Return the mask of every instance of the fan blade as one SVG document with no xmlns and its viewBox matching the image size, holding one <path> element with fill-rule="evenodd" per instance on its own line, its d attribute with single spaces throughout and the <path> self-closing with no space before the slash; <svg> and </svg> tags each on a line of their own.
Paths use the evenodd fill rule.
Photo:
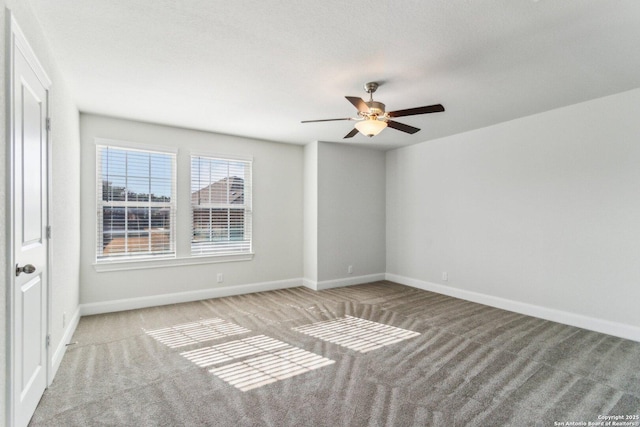
<svg viewBox="0 0 640 427">
<path fill-rule="evenodd" d="M 355 119 L 348 117 L 350 118 L 345 118 L 329 119 L 313 120 L 309 120 L 301 121 L 301 123 L 321 122 L 336 121 L 353 120 Z"/>
<path fill-rule="evenodd" d="M 358 97 L 354 97 L 346 96 L 345 98 L 350 102 L 357 108 L 359 112 L 367 113 L 369 112 L 369 108 L 366 103 L 362 99 Z"/>
<path fill-rule="evenodd" d="M 440 104 L 435 104 L 435 105 L 420 107 L 413 108 L 402 110 L 393 111 L 388 113 L 388 117 L 399 117 L 432 113 L 441 112 L 445 111 L 444 107 Z"/>
<path fill-rule="evenodd" d="M 344 135 L 343 139 L 350 138 L 354 136 L 358 133 L 358 130 L 355 128 L 345 136 Z"/>
<path fill-rule="evenodd" d="M 401 123 L 392 120 L 388 120 L 387 123 L 388 127 L 394 128 L 395 129 L 406 133 L 413 134 L 417 133 L 420 129 L 412 126 Z"/>
</svg>

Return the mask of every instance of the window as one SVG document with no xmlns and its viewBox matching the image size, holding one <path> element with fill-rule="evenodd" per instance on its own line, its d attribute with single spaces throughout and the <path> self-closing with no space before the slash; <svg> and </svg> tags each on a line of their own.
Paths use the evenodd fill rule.
<svg viewBox="0 0 640 427">
<path fill-rule="evenodd" d="M 240 254 L 251 253 L 251 162 L 246 160 L 236 160 L 211 157 L 191 156 L 191 181 L 192 233 L 191 252 L 192 256 L 207 255 Z"/>
<path fill-rule="evenodd" d="M 97 145 L 97 262 L 106 261 L 158 257 L 175 257 L 175 216 L 176 208 L 175 185 L 176 153 L 136 149 L 107 145 Z"/>
</svg>

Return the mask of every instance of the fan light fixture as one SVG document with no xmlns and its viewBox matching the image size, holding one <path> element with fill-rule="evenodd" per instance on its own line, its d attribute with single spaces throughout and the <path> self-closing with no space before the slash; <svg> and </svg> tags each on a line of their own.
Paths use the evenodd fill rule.
<svg viewBox="0 0 640 427">
<path fill-rule="evenodd" d="M 409 134 L 414 134 L 421 129 L 406 124 L 395 121 L 393 118 L 441 112 L 445 111 L 444 107 L 440 104 L 436 104 L 432 105 L 388 112 L 385 111 L 385 104 L 373 100 L 373 94 L 377 89 L 379 85 L 377 82 L 369 82 L 364 85 L 365 90 L 369 95 L 369 101 L 365 102 L 362 98 L 349 96 L 344 97 L 358 110 L 356 118 L 350 117 L 333 119 L 311 120 L 302 121 L 302 123 L 338 121 L 358 121 L 350 132 L 343 137 L 344 139 L 351 138 L 360 133 L 369 137 L 376 136 L 387 127 Z"/>
<path fill-rule="evenodd" d="M 355 128 L 361 133 L 369 137 L 372 137 L 379 134 L 381 131 L 387 127 L 387 123 L 374 117 L 370 117 L 365 120 L 361 121 L 355 124 Z"/>
</svg>

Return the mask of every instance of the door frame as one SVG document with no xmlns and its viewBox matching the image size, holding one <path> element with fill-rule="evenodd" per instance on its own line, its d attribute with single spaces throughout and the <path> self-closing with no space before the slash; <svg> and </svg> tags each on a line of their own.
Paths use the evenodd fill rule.
<svg viewBox="0 0 640 427">
<path fill-rule="evenodd" d="M 47 92 L 47 109 L 46 116 L 50 118 L 50 92 L 52 83 L 31 47 L 10 9 L 5 9 L 6 19 L 5 23 L 6 29 L 5 84 L 6 103 L 5 107 L 6 151 L 6 239 L 6 281 L 7 285 L 6 294 L 6 368 L 5 372 L 6 380 L 6 426 L 11 427 L 15 425 L 14 405 L 15 401 L 14 391 L 15 369 L 14 351 L 16 338 L 13 332 L 13 320 L 15 312 L 15 238 L 14 234 L 15 214 L 14 145 L 14 95 L 13 91 L 14 77 L 14 61 L 16 48 L 20 50 Z M 52 149 L 50 131 L 47 125 L 46 142 L 46 171 L 44 171 L 47 180 L 46 189 L 47 207 L 45 213 L 47 231 L 50 226 L 52 167 L 51 153 Z M 50 337 L 51 327 L 51 304 L 52 298 L 51 281 L 51 240 L 47 232 L 47 240 L 46 267 L 48 271 L 47 277 L 46 310 L 44 314 L 46 321 L 46 336 Z M 52 354 L 51 345 L 47 345 L 46 350 L 46 361 L 45 366 L 47 387 L 51 384 L 53 371 L 51 362 Z"/>
</svg>

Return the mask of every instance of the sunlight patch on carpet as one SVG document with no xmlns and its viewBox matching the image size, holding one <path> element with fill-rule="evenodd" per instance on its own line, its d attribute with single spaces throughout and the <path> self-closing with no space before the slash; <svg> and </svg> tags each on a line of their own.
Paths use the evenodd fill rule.
<svg viewBox="0 0 640 427">
<path fill-rule="evenodd" d="M 201 343 L 239 334 L 250 332 L 250 330 L 222 319 L 216 318 L 212 318 L 193 322 L 186 323 L 149 331 L 145 329 L 145 333 L 162 343 L 172 348 L 176 348 L 194 344 Z"/>
<path fill-rule="evenodd" d="M 292 328 L 295 331 L 329 342 L 363 353 L 408 339 L 421 335 L 420 333 L 379 323 L 347 315 L 344 317 L 328 321 L 324 321 L 298 327 Z"/>
<path fill-rule="evenodd" d="M 211 369 L 208 371 L 244 392 L 281 380 L 305 373 L 335 363 L 335 361 L 298 348 L 287 345 L 288 348 L 272 353 L 259 356 L 239 362 L 234 363 Z"/>
<path fill-rule="evenodd" d="M 212 346 L 184 352 L 179 354 L 201 367 L 207 367 L 223 364 L 212 368 L 208 371 L 221 379 L 241 390 L 246 391 L 301 374 L 335 363 L 334 361 L 290 345 L 286 343 L 263 335 L 259 335 Z"/>
<path fill-rule="evenodd" d="M 184 357 L 201 367 L 205 367 L 220 363 L 242 358 L 248 356 L 267 352 L 273 350 L 281 349 L 290 346 L 283 342 L 262 335 L 247 338 L 213 346 L 180 353 Z"/>
</svg>

